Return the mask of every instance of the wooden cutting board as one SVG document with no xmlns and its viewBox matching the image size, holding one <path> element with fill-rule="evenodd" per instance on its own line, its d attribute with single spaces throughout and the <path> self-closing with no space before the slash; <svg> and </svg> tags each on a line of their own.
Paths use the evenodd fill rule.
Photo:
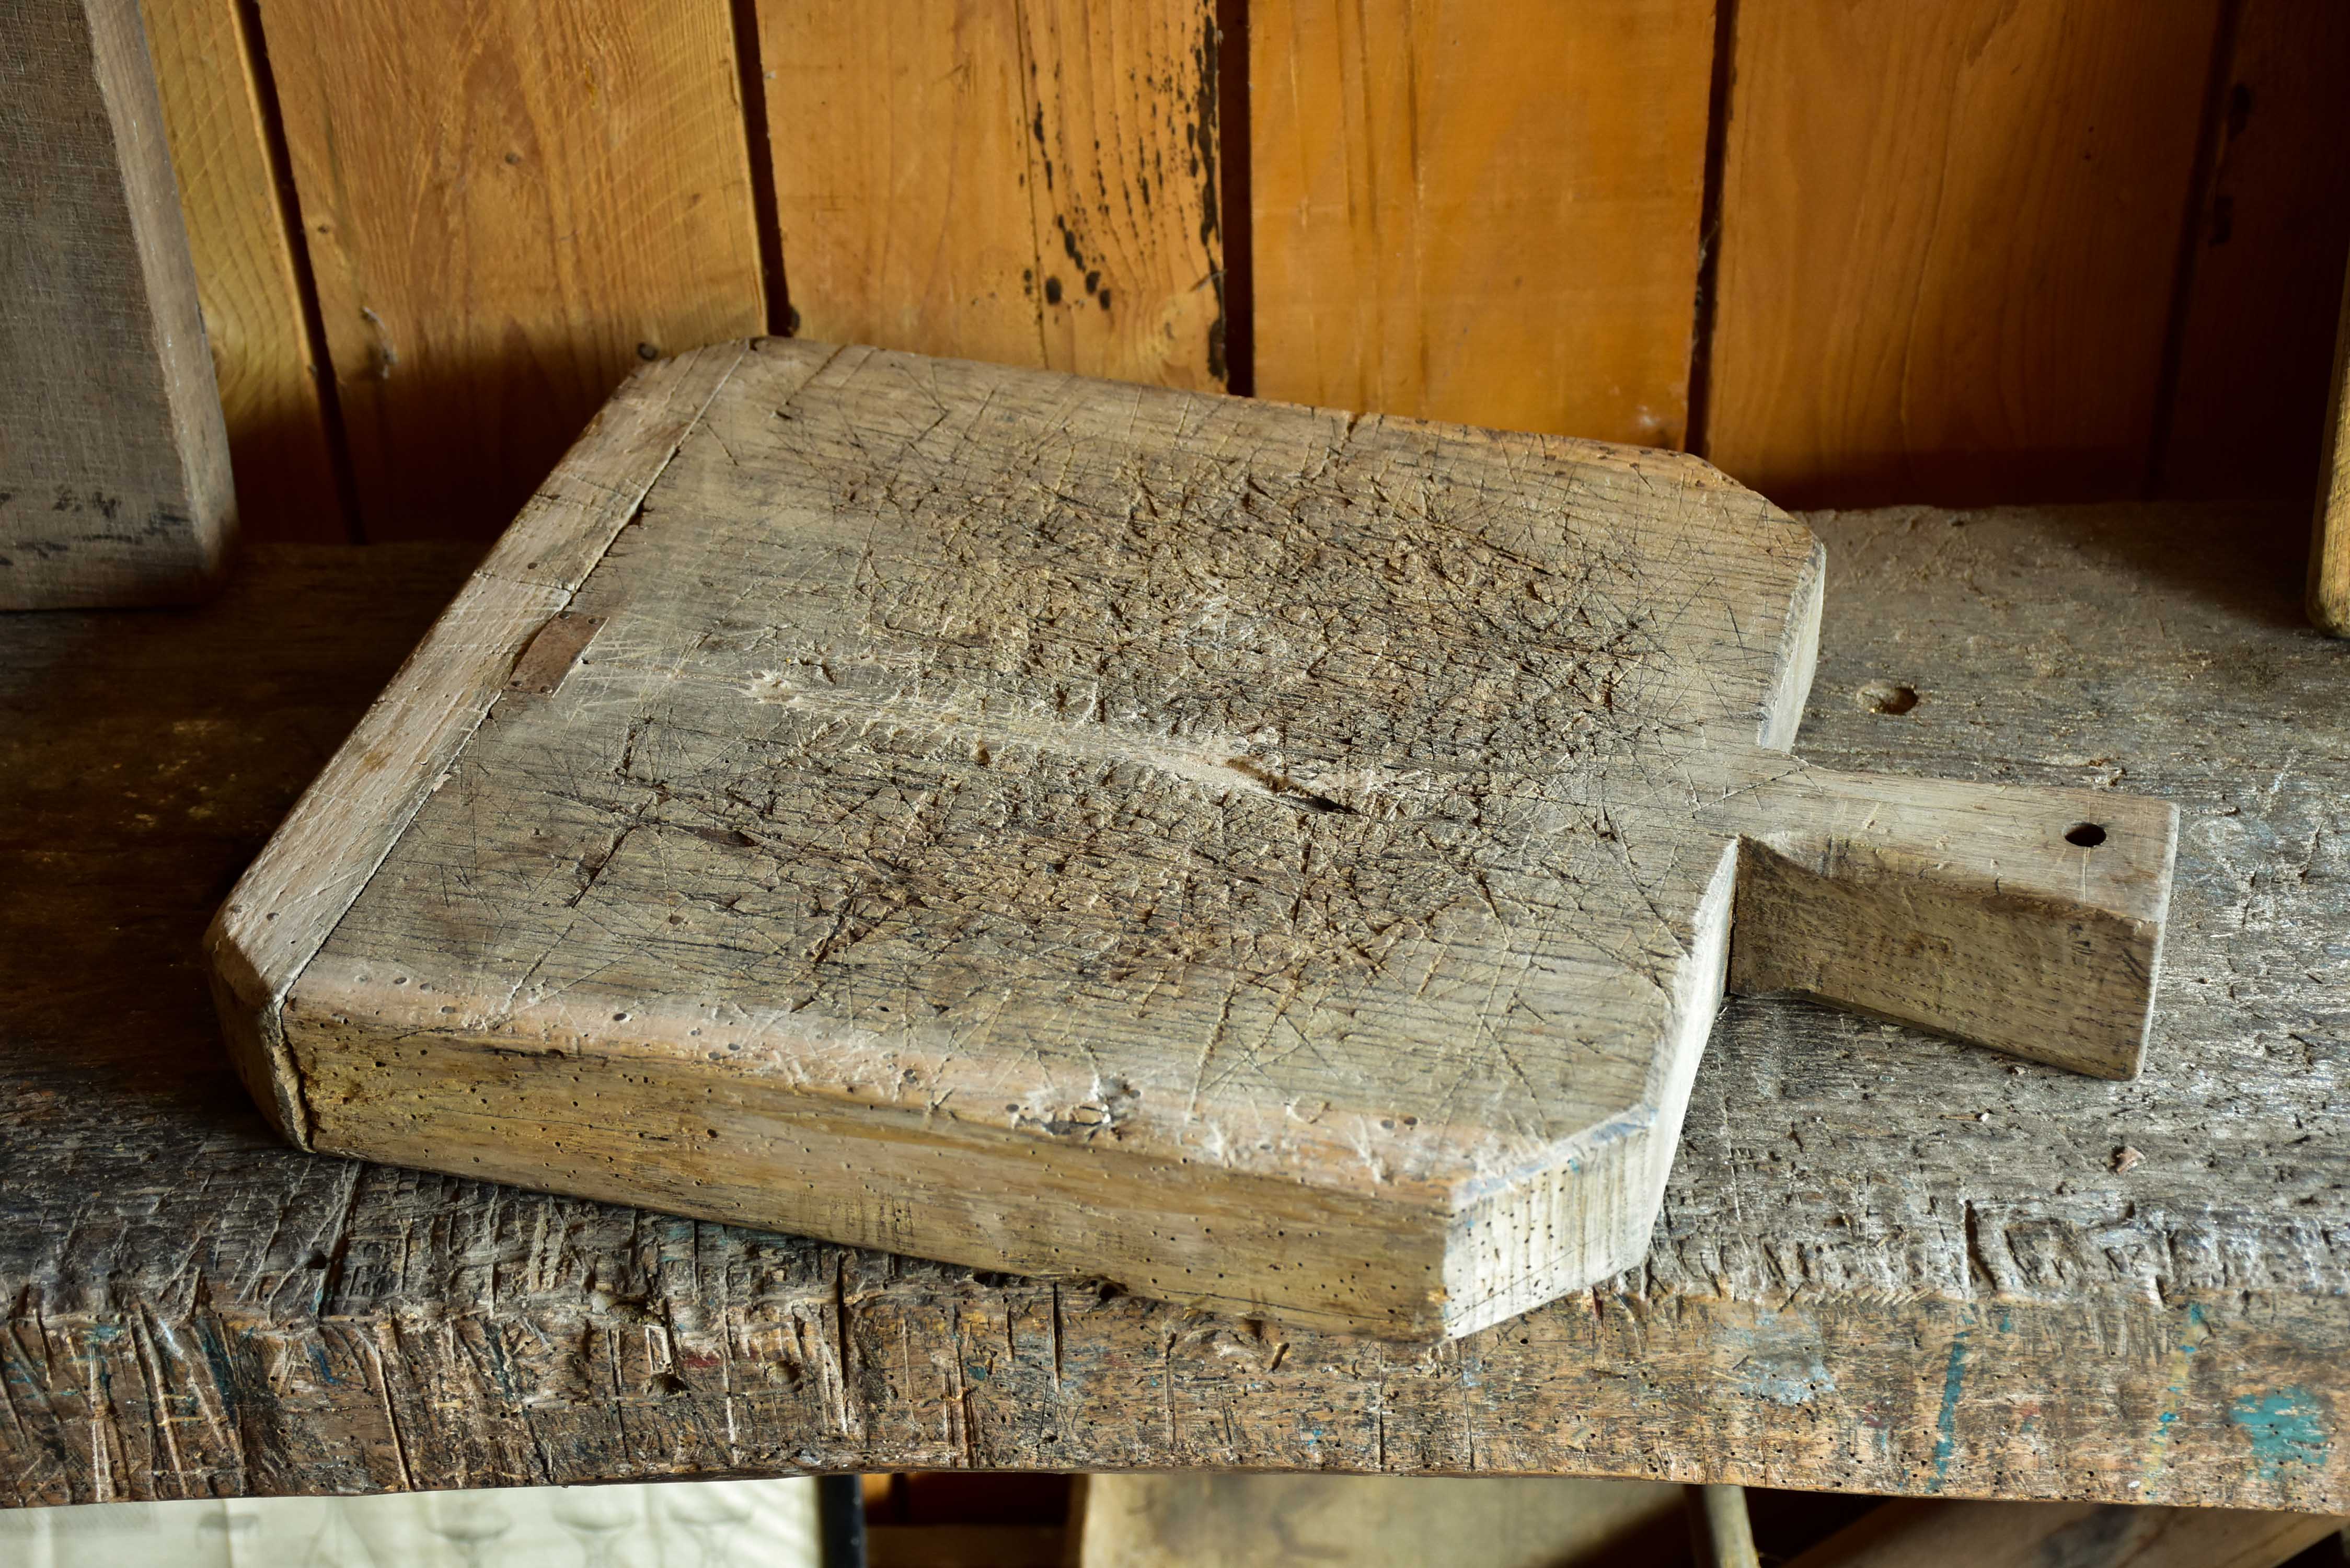
<svg viewBox="0 0 2350 1568">
<path fill-rule="evenodd" d="M 1390 1337 L 1465 1334 L 1637 1263 L 1654 1220 L 1692 1076 L 1724 988 L 1801 992 L 2105 1076 L 2136 1073 L 2149 1015 L 2176 834 L 2172 806 L 2110 793 L 2014 789 L 1825 772 L 1788 755 L 1816 650 L 1824 555 L 1808 530 L 1697 460 L 1677 454 L 1180 393 L 891 353 L 773 340 L 704 350 L 647 370 L 619 394 L 500 544 L 233 894 L 211 937 L 224 1012 L 250 1085 L 302 1146 L 1028 1273 L 1106 1277 L 1148 1295 Z"/>
</svg>

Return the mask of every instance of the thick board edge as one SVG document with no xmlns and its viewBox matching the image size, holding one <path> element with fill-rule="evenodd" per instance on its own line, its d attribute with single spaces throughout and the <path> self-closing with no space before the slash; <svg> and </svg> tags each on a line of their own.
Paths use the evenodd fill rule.
<svg viewBox="0 0 2350 1568">
<path fill-rule="evenodd" d="M 417 975 L 331 951 L 308 967 L 282 1007 L 284 1039 L 306 1085 L 313 1146 L 319 1151 L 879 1250 L 1038 1279 L 1105 1279 L 1149 1298 L 1315 1330 L 1423 1344 L 1440 1335 L 1451 1216 L 1440 1193 L 1412 1202 L 1257 1172 L 1203 1177 L 1194 1160 L 1088 1137 L 1047 1137 L 938 1114 L 938 1106 L 842 1097 L 791 1075 L 738 1074 L 698 1058 L 624 1054 L 595 1037 L 518 1036 L 436 1019 L 449 992 Z"/>
<path fill-rule="evenodd" d="M 1816 669 L 1825 592 L 1826 556 L 1825 545 L 1813 534 L 1811 550 L 1782 632 L 1777 663 L 1777 681 L 1762 708 L 1755 743 L 1765 749 L 1783 753 L 1792 751 L 1806 708 Z M 1794 526 L 1804 527 L 1799 519 L 1786 519 Z"/>
<path fill-rule="evenodd" d="M 2160 803 L 2165 844 L 2159 874 L 2144 906 L 2141 918 L 2151 927 L 2151 940 L 2147 950 L 2144 1003 L 2124 1076 L 2135 1080 L 2144 1070 L 2146 1055 L 2152 1038 L 2157 1002 L 2161 988 L 2164 956 L 2170 928 L 2170 907 L 2176 878 L 2181 815 L 2177 804 Z"/>
<path fill-rule="evenodd" d="M 1735 843 L 1725 842 L 1693 919 L 1693 942 L 1674 977 L 1671 1032 L 1653 1054 L 1642 1099 L 1627 1111 L 1561 1146 L 1546 1169 L 1486 1181 L 1461 1193 L 1447 1240 L 1444 1334 L 1457 1340 L 1638 1266 L 1650 1246 L 1691 1091 L 1725 990 L 1740 857 Z"/>
<path fill-rule="evenodd" d="M 233 1058 L 242 1077 L 288 1140 L 308 1148 L 309 1123 L 279 1017 L 285 995 L 356 898 L 502 689 L 513 659 L 538 628 L 569 600 L 563 589 L 505 581 L 476 572 L 312 784 L 238 882 L 207 932 L 205 943 Z"/>
<path fill-rule="evenodd" d="M 209 928 L 204 943 L 232 1062 L 276 1130 L 300 1147 L 310 1147 L 311 1123 L 283 1028 L 284 1000 L 504 689 L 515 659 L 545 622 L 562 611 L 750 347 L 731 343 L 647 368 L 616 394 L 463 587 L 240 878 Z"/>
</svg>

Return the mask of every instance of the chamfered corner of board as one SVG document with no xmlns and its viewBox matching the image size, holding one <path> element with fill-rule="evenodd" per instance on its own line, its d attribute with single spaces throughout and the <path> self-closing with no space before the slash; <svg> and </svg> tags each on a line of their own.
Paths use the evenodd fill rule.
<svg viewBox="0 0 2350 1568">
<path fill-rule="evenodd" d="M 1461 1339 L 1579 1290 L 1590 1289 L 1638 1265 L 1647 1255 L 1670 1168 L 1700 1041 L 1686 1046 L 1687 1067 L 1666 1073 L 1676 1083 L 1653 1085 L 1651 1097 L 1593 1131 L 1546 1169 L 1524 1174 L 1456 1210 L 1447 1241 L 1440 1330 L 1443 1338 Z M 1708 1009 L 1695 1033 L 1709 1033 L 1711 1013 Z"/>
<path fill-rule="evenodd" d="M 296 1073 L 283 1039 L 282 998 L 268 978 L 268 960 L 254 947 L 255 935 L 234 893 L 229 903 L 215 914 L 203 940 L 208 980 L 233 1067 L 268 1123 L 286 1141 L 306 1151 L 311 1147 L 308 1123 Z"/>
<path fill-rule="evenodd" d="M 1806 708 L 1816 668 L 1825 594 L 1826 554 L 1824 543 L 1801 521 L 1778 514 L 1790 526 L 1799 529 L 1809 541 L 1809 550 L 1795 586 L 1777 649 L 1777 678 L 1763 702 L 1755 743 L 1765 750 L 1785 753 L 1793 749 Z"/>
<path fill-rule="evenodd" d="M 2169 909 L 2175 880 L 2180 813 L 2175 802 L 2157 802 L 2151 818 L 2163 842 L 2159 872 L 2148 880 L 2140 896 L 2136 913 L 2144 933 L 2145 970 L 2142 1005 L 2136 1029 L 2129 1034 L 2109 1076 L 2123 1081 L 2136 1080 L 2142 1075 L 2152 1041 L 2168 929 Z"/>
<path fill-rule="evenodd" d="M 1751 503 L 1751 521 L 1787 530 L 1802 537 L 1814 556 L 1814 569 L 1825 562 L 1825 548 L 1807 522 L 1700 454 L 1682 451 L 1641 447 L 1624 447 L 1603 441 L 1580 442 L 1596 452 L 1618 453 L 1623 461 L 1645 472 L 1668 472 L 1685 489 L 1695 492 L 1726 493 L 1738 501 L 1741 514 Z"/>
<path fill-rule="evenodd" d="M 1711 1034 L 1729 965 L 1739 857 L 1736 846 L 1724 846 L 1705 882 L 1690 925 L 1690 940 L 1671 974 L 1659 977 L 1670 1000 L 1646 1081 L 1610 1113 L 1553 1147 L 1540 1163 L 1465 1192 L 1452 1212 L 1444 1262 L 1443 1335 L 1457 1340 L 1638 1266 L 1648 1252 L 1700 1061 Z"/>
<path fill-rule="evenodd" d="M 1765 547 L 1788 556 L 1800 550 L 1801 561 L 1789 563 L 1790 594 L 1775 649 L 1775 673 L 1756 715 L 1755 745 L 1782 753 L 1793 749 L 1807 703 L 1818 657 L 1827 576 L 1826 546 L 1807 523 L 1697 454 L 1675 451 L 1627 448 L 1606 442 L 1579 441 L 1560 443 L 1585 448 L 1594 458 L 1629 468 L 1651 484 L 1662 479 L 1686 493 L 1708 495 L 1724 522 L 1759 541 L 1779 536 Z"/>
</svg>

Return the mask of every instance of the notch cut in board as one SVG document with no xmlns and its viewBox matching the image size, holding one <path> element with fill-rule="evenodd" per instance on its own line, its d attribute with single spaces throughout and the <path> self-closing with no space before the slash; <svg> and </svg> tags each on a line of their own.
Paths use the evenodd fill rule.
<svg viewBox="0 0 2350 1568">
<path fill-rule="evenodd" d="M 1033 1274 L 1103 1276 L 1155 1297 L 1392 1338 L 1468 1333 L 1637 1262 L 1655 1218 L 1690 1085 L 1724 984 L 1812 993 L 2104 1076 L 2137 1072 L 2149 1014 L 2177 829 L 2168 805 L 2123 795 L 1835 774 L 1788 754 L 1816 651 L 1824 553 L 1805 528 L 1692 457 L 1232 400 L 859 348 L 771 340 L 699 352 L 639 374 L 558 469 L 233 894 L 211 937 L 224 1014 L 249 1084 L 304 1146 Z M 536 653 L 565 615 L 562 660 Z"/>
</svg>

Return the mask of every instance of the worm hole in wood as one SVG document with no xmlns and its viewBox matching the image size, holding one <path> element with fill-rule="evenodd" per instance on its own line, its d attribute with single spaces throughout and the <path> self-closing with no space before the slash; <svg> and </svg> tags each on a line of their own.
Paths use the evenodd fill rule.
<svg viewBox="0 0 2350 1568">
<path fill-rule="evenodd" d="M 2065 830 L 2064 836 L 2068 843 L 2085 848 L 2093 848 L 2104 843 L 2107 834 L 2101 825 L 2080 821 Z"/>
</svg>

